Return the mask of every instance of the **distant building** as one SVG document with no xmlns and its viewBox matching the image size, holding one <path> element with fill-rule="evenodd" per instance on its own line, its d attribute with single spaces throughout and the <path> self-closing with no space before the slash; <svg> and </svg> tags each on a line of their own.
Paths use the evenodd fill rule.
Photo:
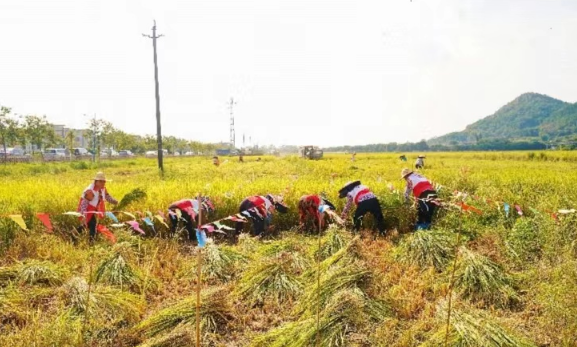
<svg viewBox="0 0 577 347">
<path fill-rule="evenodd" d="M 74 147 L 81 147 L 86 148 L 88 145 L 88 139 L 85 138 L 84 134 L 85 130 L 81 129 L 72 129 L 67 127 L 63 125 L 53 124 L 54 132 L 58 138 L 65 139 L 69 132 L 73 132 L 74 136 Z M 60 146 L 65 148 L 65 145 Z"/>
</svg>

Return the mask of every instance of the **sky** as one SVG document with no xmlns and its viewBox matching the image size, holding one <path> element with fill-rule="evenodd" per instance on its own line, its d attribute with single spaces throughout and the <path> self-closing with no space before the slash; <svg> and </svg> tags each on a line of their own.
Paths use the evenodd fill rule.
<svg viewBox="0 0 577 347">
<path fill-rule="evenodd" d="M 83 129 L 91 115 L 107 120 L 126 132 L 143 135 L 156 133 L 152 41 L 141 34 L 150 34 L 154 19 L 162 38 L 157 40 L 163 134 L 206 142 L 229 141 L 229 121 L 228 100 L 235 98 L 236 146 L 242 146 L 243 133 L 247 144 L 283 144 L 328 146 L 417 141 L 464 129 L 466 125 L 491 114 L 524 92 L 538 92 L 569 102 L 577 102 L 577 1 L 569 0 L 475 0 L 365 0 L 361 1 L 305 0 L 0 0 L 0 105 L 12 107 L 14 113 L 46 115 L 51 122 Z"/>
</svg>

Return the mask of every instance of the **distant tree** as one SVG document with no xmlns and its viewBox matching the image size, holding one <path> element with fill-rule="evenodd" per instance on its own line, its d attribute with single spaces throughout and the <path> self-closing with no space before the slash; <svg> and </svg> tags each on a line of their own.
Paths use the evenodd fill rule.
<svg viewBox="0 0 577 347">
<path fill-rule="evenodd" d="M 35 145 L 38 150 L 40 151 L 47 146 L 53 145 L 57 143 L 56 135 L 53 127 L 47 120 L 46 116 L 27 115 L 24 119 L 24 131 L 26 132 L 26 136 L 30 141 L 31 144 Z M 34 154 L 34 147 L 33 152 Z"/>
<path fill-rule="evenodd" d="M 65 137 L 66 145 L 68 148 L 70 160 L 72 161 L 73 152 L 74 142 L 75 138 L 74 133 L 72 130 L 69 130 Z"/>
<path fill-rule="evenodd" d="M 195 155 L 202 151 L 203 145 L 203 144 L 197 141 L 190 141 L 189 143 L 189 147 L 194 154 Z"/>
<path fill-rule="evenodd" d="M 157 141 L 155 136 L 150 135 L 146 135 L 143 140 L 144 146 L 146 151 L 157 150 Z"/>
<path fill-rule="evenodd" d="M 103 134 L 104 136 L 105 140 L 108 140 L 107 136 L 108 137 L 113 129 L 110 128 L 110 123 L 104 120 L 100 119 L 93 118 L 88 121 L 88 126 L 84 133 L 88 140 L 89 146 L 92 150 L 94 155 L 98 158 L 100 158 L 100 153 L 101 143 L 103 140 Z M 105 128 L 106 126 L 106 134 L 104 134 Z"/>
<path fill-rule="evenodd" d="M 7 143 L 11 137 L 14 129 L 13 119 L 9 118 L 11 112 L 11 108 L 6 107 L 1 105 L 0 110 L 0 139 L 2 143 L 4 156 L 5 161 L 7 158 Z"/>
<path fill-rule="evenodd" d="M 418 151 L 426 151 L 430 148 L 429 147 L 426 141 L 424 139 L 414 145 L 414 149 Z"/>
<path fill-rule="evenodd" d="M 174 150 L 176 146 L 176 138 L 173 136 L 163 136 L 162 140 L 163 144 L 163 149 L 166 149 L 169 153 L 173 153 Z"/>
</svg>

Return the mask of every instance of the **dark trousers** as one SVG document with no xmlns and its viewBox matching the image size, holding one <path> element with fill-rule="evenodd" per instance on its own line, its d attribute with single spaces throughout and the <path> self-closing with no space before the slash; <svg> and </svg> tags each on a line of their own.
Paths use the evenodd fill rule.
<svg viewBox="0 0 577 347">
<path fill-rule="evenodd" d="M 256 236 L 260 235 L 264 232 L 270 221 L 266 215 L 262 219 L 257 217 L 252 218 L 253 228 L 253 235 Z M 241 204 L 239 208 L 239 212 L 245 211 L 255 206 L 252 202 L 248 200 L 244 200 Z M 236 236 L 242 232 L 245 223 L 237 222 L 235 228 Z"/>
<path fill-rule="evenodd" d="M 76 229 L 79 233 L 84 231 L 85 229 L 86 231 L 86 226 L 88 227 L 89 231 L 89 235 L 91 240 L 95 240 L 94 239 L 96 235 L 97 218 L 94 214 L 90 219 L 90 221 L 85 226 L 84 224 L 76 228 Z"/>
<path fill-rule="evenodd" d="M 187 231 L 189 240 L 193 241 L 196 240 L 196 232 L 193 223 L 192 217 L 187 213 L 183 211 L 181 211 L 182 215 L 182 219 L 184 219 L 185 223 L 185 228 Z M 173 236 L 176 232 L 176 228 L 177 230 L 179 219 L 178 221 L 178 216 L 174 214 L 169 214 L 169 218 L 171 222 L 171 236 Z M 199 217 L 195 217 L 195 222 L 197 222 Z"/>
<path fill-rule="evenodd" d="M 431 201 L 425 199 L 433 199 L 438 197 L 435 191 L 428 190 L 423 192 L 419 197 L 418 204 L 418 215 L 417 228 L 421 228 L 428 229 L 432 221 L 432 218 L 436 209 L 436 205 Z"/>
<path fill-rule="evenodd" d="M 381 235 L 385 233 L 384 219 L 381 208 L 380 204 L 377 198 L 373 198 L 371 199 L 365 200 L 359 203 L 356 210 L 353 218 L 354 224 L 354 230 L 356 231 L 360 230 L 362 217 L 367 213 L 371 213 L 374 217 L 377 223 L 377 227 Z"/>
</svg>

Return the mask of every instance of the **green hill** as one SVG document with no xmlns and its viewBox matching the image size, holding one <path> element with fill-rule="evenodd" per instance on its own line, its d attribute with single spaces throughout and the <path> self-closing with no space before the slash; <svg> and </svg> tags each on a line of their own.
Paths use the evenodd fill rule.
<svg viewBox="0 0 577 347">
<path fill-rule="evenodd" d="M 501 139 L 510 141 L 533 139 L 558 139 L 577 135 L 577 104 L 572 104 L 537 93 L 526 93 L 518 97 L 501 108 L 493 114 L 467 126 L 465 130 L 451 133 L 429 140 L 428 145 L 459 143 L 476 143 L 483 140 L 494 140 Z"/>
<path fill-rule="evenodd" d="M 565 137 L 577 134 L 577 103 L 573 104 L 570 104 L 554 112 L 551 116 L 544 120 L 540 127 L 540 131 L 552 138 L 559 137 Z"/>
</svg>

